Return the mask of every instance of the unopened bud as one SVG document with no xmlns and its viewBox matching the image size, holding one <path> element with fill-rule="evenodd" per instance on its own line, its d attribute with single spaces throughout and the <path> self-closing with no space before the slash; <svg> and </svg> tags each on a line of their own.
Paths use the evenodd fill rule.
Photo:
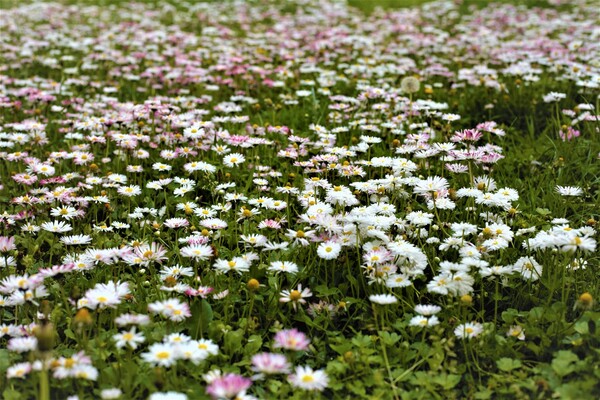
<svg viewBox="0 0 600 400">
<path fill-rule="evenodd" d="M 592 308 L 594 304 L 594 300 L 592 295 L 588 292 L 584 292 L 584 293 L 580 295 L 578 301 L 576 305 L 579 308 L 584 310 L 588 310 Z"/>
<path fill-rule="evenodd" d="M 172 276 L 169 276 L 164 279 L 164 284 L 165 286 L 170 288 L 174 287 L 177 283 L 177 279 L 176 278 Z"/>
<path fill-rule="evenodd" d="M 463 306 L 469 306 L 472 304 L 473 300 L 472 296 L 468 294 L 464 294 L 466 295 L 461 296 L 460 300 Z"/>
<path fill-rule="evenodd" d="M 74 322 L 78 325 L 91 325 L 93 322 L 92 318 L 88 309 L 84 308 L 80 308 L 82 309 L 79 309 L 74 318 Z"/>
<path fill-rule="evenodd" d="M 50 351 L 54 347 L 56 332 L 53 324 L 48 323 L 39 326 L 35 329 L 34 333 L 37 340 L 37 347 L 40 352 L 46 352 Z"/>
<path fill-rule="evenodd" d="M 259 289 L 260 285 L 259 281 L 257 279 L 251 278 L 247 283 L 247 289 L 253 292 L 257 291 Z"/>
</svg>

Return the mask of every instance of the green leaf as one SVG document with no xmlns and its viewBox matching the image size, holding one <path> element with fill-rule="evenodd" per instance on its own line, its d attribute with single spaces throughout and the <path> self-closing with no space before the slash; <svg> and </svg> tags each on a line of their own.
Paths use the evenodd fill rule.
<svg viewBox="0 0 600 400">
<path fill-rule="evenodd" d="M 203 326 L 208 326 L 212 321 L 214 316 L 213 311 L 211 306 L 207 301 L 203 299 L 201 303 L 202 317 Z"/>
<path fill-rule="evenodd" d="M 63 331 L 66 337 L 72 339 L 72 340 L 76 340 L 76 337 L 74 333 L 71 329 L 67 329 Z"/>
<path fill-rule="evenodd" d="M 338 354 L 342 355 L 348 351 L 351 350 L 352 346 L 351 344 L 347 342 L 344 342 L 340 344 L 329 344 L 330 348 L 337 352 Z"/>
<path fill-rule="evenodd" d="M 253 355 L 257 353 L 260 349 L 262 346 L 263 342 L 261 336 L 257 335 L 252 335 L 248 338 L 246 346 L 244 346 L 244 354 L 247 355 Z"/>
<path fill-rule="evenodd" d="M 4 373 L 8 368 L 11 364 L 10 359 L 10 353 L 8 350 L 4 349 L 0 349 L 0 373 Z"/>
<path fill-rule="evenodd" d="M 588 322 L 592 322 L 590 321 L 578 321 L 574 326 L 574 330 L 578 333 L 584 335 L 589 333 L 589 326 Z"/>
<path fill-rule="evenodd" d="M 320 285 L 315 288 L 316 293 L 317 293 L 322 296 L 328 296 L 338 294 L 340 293 L 339 289 L 335 287 L 331 287 L 331 288 L 324 285 Z"/>
<path fill-rule="evenodd" d="M 522 362 L 520 360 L 516 359 L 512 359 L 504 357 L 505 358 L 500 358 L 496 363 L 498 368 L 503 371 L 508 372 L 509 372 L 522 366 Z"/>
<path fill-rule="evenodd" d="M 577 355 L 571 351 L 565 350 L 556 352 L 556 356 L 553 360 L 551 364 L 553 370 L 558 376 L 563 377 L 575 371 L 576 367 L 575 363 L 580 360 Z"/>
<path fill-rule="evenodd" d="M 460 381 L 461 380 L 461 376 L 460 375 L 450 374 L 439 374 L 430 379 L 435 383 L 443 387 L 443 388 L 447 390 L 451 389 L 457 385 Z"/>
<path fill-rule="evenodd" d="M 366 347 L 370 347 L 373 343 L 370 337 L 369 336 L 361 335 L 356 335 L 351 341 L 355 346 L 361 348 Z"/>
<path fill-rule="evenodd" d="M 551 214 L 551 211 L 549 209 L 545 208 L 536 208 L 536 212 L 542 216 L 546 216 Z"/>
<path fill-rule="evenodd" d="M 384 344 L 388 346 L 392 346 L 402 339 L 401 338 L 398 334 L 397 334 L 393 332 L 391 333 L 383 331 L 379 331 L 379 335 Z"/>
<path fill-rule="evenodd" d="M 14 389 L 8 388 L 4 390 L 3 395 L 3 399 L 6 400 L 18 400 L 22 399 L 21 393 Z"/>
<path fill-rule="evenodd" d="M 243 330 L 234 330 L 226 333 L 224 340 L 224 349 L 226 354 L 232 355 L 238 352 L 242 349 L 242 343 L 244 335 Z"/>
</svg>

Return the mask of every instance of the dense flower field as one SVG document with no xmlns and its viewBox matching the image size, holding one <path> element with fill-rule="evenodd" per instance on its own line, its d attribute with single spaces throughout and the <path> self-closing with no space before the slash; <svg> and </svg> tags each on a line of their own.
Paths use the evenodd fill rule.
<svg viewBox="0 0 600 400">
<path fill-rule="evenodd" d="M 117 3 L 104 6 L 33 3 L 2 10 L 0 20 L 0 389 L 4 399 L 289 399 L 596 398 L 600 393 L 599 280 L 597 247 L 600 194 L 600 34 L 596 1 L 551 1 L 543 8 L 498 4 L 473 6 L 446 1 L 365 14 L 341 1 L 301 0 L 294 1 Z"/>
</svg>

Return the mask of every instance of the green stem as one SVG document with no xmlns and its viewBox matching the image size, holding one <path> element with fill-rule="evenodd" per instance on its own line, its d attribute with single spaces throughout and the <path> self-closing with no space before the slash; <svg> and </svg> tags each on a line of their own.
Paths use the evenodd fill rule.
<svg viewBox="0 0 600 400">
<path fill-rule="evenodd" d="M 46 361 L 44 358 L 42 368 L 40 372 L 39 389 L 39 400 L 50 400 L 50 389 L 48 371 L 46 365 Z"/>
</svg>

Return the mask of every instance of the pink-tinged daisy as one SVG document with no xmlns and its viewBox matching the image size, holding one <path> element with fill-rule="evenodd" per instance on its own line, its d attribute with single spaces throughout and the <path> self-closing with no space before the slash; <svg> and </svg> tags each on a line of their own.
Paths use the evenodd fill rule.
<svg viewBox="0 0 600 400">
<path fill-rule="evenodd" d="M 32 336 L 30 337 L 19 337 L 10 339 L 7 344 L 6 348 L 10 351 L 21 353 L 33 351 L 37 349 L 38 340 Z"/>
<path fill-rule="evenodd" d="M 214 400 L 229 399 L 235 399 L 240 393 L 244 392 L 252 385 L 252 381 L 249 379 L 237 374 L 230 373 L 223 376 L 215 378 L 206 388 L 206 393 L 210 395 Z"/>
<path fill-rule="evenodd" d="M 274 353 L 260 353 L 254 355 L 251 360 L 252 364 L 251 369 L 256 372 L 268 375 L 272 374 L 285 373 L 289 373 L 291 366 L 285 355 Z"/>
<path fill-rule="evenodd" d="M 287 330 L 282 330 L 276 333 L 274 340 L 275 341 L 273 346 L 276 348 L 282 348 L 287 350 L 302 351 L 307 350 L 310 343 L 310 341 L 305 334 L 301 332 L 296 329 L 291 329 Z"/>
<path fill-rule="evenodd" d="M 19 363 L 15 364 L 7 369 L 6 373 L 7 379 L 17 378 L 24 379 L 32 370 L 32 365 L 28 361 L 23 363 Z"/>
<path fill-rule="evenodd" d="M 183 218 L 172 218 L 165 220 L 164 225 L 164 226 L 171 229 L 175 229 L 189 226 L 189 223 L 187 219 Z"/>
<path fill-rule="evenodd" d="M 16 249 L 15 242 L 15 238 L 13 237 L 0 236 L 0 252 L 7 252 Z"/>
</svg>

